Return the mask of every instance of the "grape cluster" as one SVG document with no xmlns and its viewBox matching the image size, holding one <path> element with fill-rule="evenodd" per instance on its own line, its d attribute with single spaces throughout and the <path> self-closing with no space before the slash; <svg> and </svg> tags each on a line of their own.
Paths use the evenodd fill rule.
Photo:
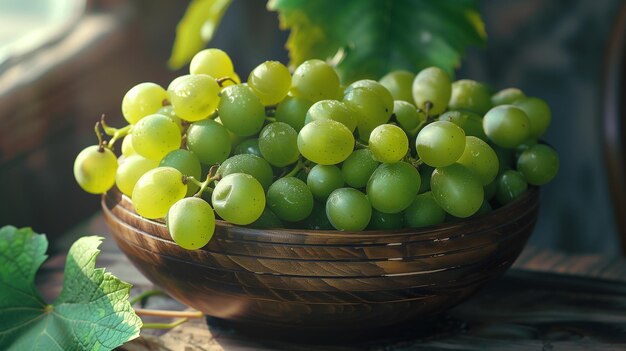
<svg viewBox="0 0 626 351">
<path fill-rule="evenodd" d="M 174 241 L 185 249 L 197 249 L 207 244 L 214 232 L 216 217 L 237 225 L 248 225 L 259 228 L 280 227 L 353 231 L 427 226 L 483 213 L 512 201 L 531 185 L 544 185 L 556 175 L 559 165 L 558 155 L 551 147 L 539 141 L 550 123 L 551 111 L 542 99 L 526 96 L 520 89 L 509 88 L 493 94 L 484 84 L 471 80 L 452 81 L 445 72 L 435 67 L 426 68 L 416 75 L 406 71 L 392 71 L 378 81 L 360 80 L 343 87 L 335 70 L 326 62 L 314 59 L 303 63 L 292 72 L 280 62 L 265 61 L 251 72 L 246 83 L 241 83 L 227 54 L 219 49 L 207 49 L 198 53 L 190 63 L 190 74 L 175 78 L 166 89 L 154 83 L 141 83 L 129 90 L 122 100 L 122 112 L 129 125 L 119 129 L 108 126 L 103 119 L 95 126 L 100 144 L 88 147 L 75 158 L 74 173 L 79 185 L 88 192 L 96 194 L 105 192 L 115 185 L 130 198 L 138 214 L 149 219 L 164 218 Z M 121 155 L 118 159 L 112 151 L 114 143 L 122 137 Z M 113 137 L 108 141 L 102 140 L 102 131 Z"/>
</svg>

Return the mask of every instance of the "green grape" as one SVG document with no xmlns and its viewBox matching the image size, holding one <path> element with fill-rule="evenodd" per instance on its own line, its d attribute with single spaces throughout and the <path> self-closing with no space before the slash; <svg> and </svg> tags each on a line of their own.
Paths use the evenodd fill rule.
<svg viewBox="0 0 626 351">
<path fill-rule="evenodd" d="M 225 220 L 231 223 L 239 225 L 246 225 L 252 223 L 258 219 L 264 211 L 266 203 L 265 193 L 261 183 L 252 176 L 244 173 L 232 173 L 222 178 L 215 187 L 212 194 L 212 203 L 217 214 Z"/>
<path fill-rule="evenodd" d="M 367 141 L 372 130 L 376 127 L 387 122 L 390 118 L 393 111 L 393 99 L 389 105 L 371 87 L 354 87 L 346 91 L 343 100 L 356 112 L 357 126 L 360 139 Z"/>
<path fill-rule="evenodd" d="M 185 127 L 182 120 L 175 113 L 172 105 L 168 105 L 159 109 L 156 113 L 156 114 L 160 114 L 165 116 L 172 120 L 179 128 L 182 134 L 183 130 L 184 131 Z"/>
<path fill-rule="evenodd" d="M 133 205 L 137 213 L 142 216 L 149 219 L 164 218 L 172 205 L 184 197 L 187 191 L 187 186 L 183 182 L 183 176 L 181 172 L 171 167 L 157 167 L 143 174 L 136 183 L 131 196 Z"/>
<path fill-rule="evenodd" d="M 229 77 L 233 78 L 234 71 L 233 63 L 227 53 L 219 49 L 212 48 L 202 50 L 195 54 L 190 63 L 189 69 L 192 75 L 205 74 L 216 78 Z"/>
<path fill-rule="evenodd" d="M 306 183 L 299 179 L 294 177 L 285 177 L 277 180 L 270 186 L 267 192 L 267 200 L 268 206 L 281 220 L 293 222 L 300 221 L 308 217 L 312 212 L 314 201 L 313 196 Z"/>
<path fill-rule="evenodd" d="M 162 87 L 157 84 L 149 82 L 145 82 L 136 85 L 127 92 L 123 98 L 122 103 L 122 113 L 125 119 L 131 124 L 135 124 L 145 116 L 153 114 L 163 106 L 164 101 L 168 101 L 168 94 Z"/>
<path fill-rule="evenodd" d="M 115 184 L 116 172 L 118 167 L 116 155 L 109 148 L 101 148 L 97 145 L 93 145 L 82 150 L 77 156 L 75 160 L 73 170 L 75 178 L 80 187 L 88 193 L 99 194 L 106 192 Z"/>
<path fill-rule="evenodd" d="M 495 144 L 503 148 L 515 148 L 530 137 L 530 122 L 526 114 L 520 109 L 511 105 L 502 105 L 492 108 L 483 118 L 483 128 L 488 138 Z"/>
<path fill-rule="evenodd" d="M 213 120 L 203 120 L 191 124 L 188 129 L 187 134 L 187 147 L 197 156 L 201 163 L 208 165 L 218 164 L 227 159 L 231 150 L 231 141 L 227 129 L 223 126 Z"/>
<path fill-rule="evenodd" d="M 384 213 L 399 213 L 409 206 L 418 192 L 421 180 L 419 172 L 412 166 L 405 162 L 399 162 L 391 164 L 381 164 L 372 174 L 367 184 L 367 194 L 373 208 Z"/>
<path fill-rule="evenodd" d="M 164 167 L 171 167 L 180 171 L 183 175 L 191 177 L 199 181 L 202 181 L 202 168 L 198 157 L 191 151 L 183 149 L 178 149 L 170 152 L 160 161 L 159 166 Z M 197 192 L 199 188 L 195 183 L 189 182 L 187 185 L 187 191 L 186 196 L 191 196 Z"/>
<path fill-rule="evenodd" d="M 286 66 L 279 62 L 275 61 L 265 61 L 254 69 L 250 74 L 247 82 L 249 86 L 259 98 L 263 105 L 267 106 L 276 105 L 286 97 L 291 85 L 292 78 L 290 73 Z"/>
<path fill-rule="evenodd" d="M 432 174 L 434 170 L 434 168 L 429 166 L 425 164 L 423 164 L 419 166 L 419 171 L 421 180 L 420 187 L 418 193 L 423 193 L 428 191 L 432 188 L 430 186 Z"/>
<path fill-rule="evenodd" d="M 344 161 L 353 151 L 355 141 L 353 135 L 347 127 L 341 123 L 333 120 L 316 120 L 304 126 L 299 133 L 297 137 L 297 145 L 298 149 L 303 156 L 313 162 L 324 165 L 336 164 Z"/>
<path fill-rule="evenodd" d="M 176 79 L 176 85 L 173 81 L 169 86 L 173 85 L 172 89 L 168 91 L 175 114 L 182 119 L 189 122 L 195 122 L 207 118 L 214 112 L 220 100 L 219 95 L 221 89 L 215 79 L 211 76 L 203 74 L 197 74 L 183 76 Z"/>
<path fill-rule="evenodd" d="M 117 169 L 115 183 L 119 190 L 124 194 L 131 197 L 135 185 L 139 178 L 148 171 L 155 168 L 159 165 L 158 161 L 152 160 L 136 154 L 125 158 L 123 162 L 122 161 Z"/>
<path fill-rule="evenodd" d="M 466 136 L 466 142 L 465 149 L 461 157 L 456 161 L 471 170 L 484 187 L 485 186 L 493 181 L 497 176 L 499 169 L 499 163 L 498 158 L 494 150 L 485 142 L 478 138 L 471 136 Z"/>
<path fill-rule="evenodd" d="M 449 109 L 454 110 L 468 110 L 483 115 L 490 109 L 492 108 L 491 96 L 489 91 L 485 85 L 473 80 L 464 79 L 453 82 L 451 86 L 452 87 L 450 100 L 448 104 Z"/>
<path fill-rule="evenodd" d="M 121 151 L 123 156 L 128 157 L 136 153 L 132 145 L 132 134 L 127 134 L 124 138 L 122 142 Z"/>
<path fill-rule="evenodd" d="M 250 136 L 258 133 L 261 129 L 265 121 L 265 107 L 249 86 L 243 85 L 233 85 L 224 89 L 219 103 L 218 109 L 221 121 L 224 126 L 238 136 Z"/>
<path fill-rule="evenodd" d="M 374 159 L 370 149 L 360 149 L 354 151 L 343 163 L 341 168 L 342 174 L 346 184 L 354 188 L 361 188 L 365 187 L 373 172 L 376 170 L 380 163 Z"/>
<path fill-rule="evenodd" d="M 397 121 L 400 127 L 409 135 L 413 137 L 417 136 L 418 128 L 421 127 L 426 121 L 426 115 L 421 111 L 417 110 L 413 104 L 404 101 L 400 101 L 396 100 L 394 103 L 394 114 Z M 481 126 L 480 126 L 482 131 L 482 124 Z"/>
<path fill-rule="evenodd" d="M 381 84 L 376 81 L 368 79 L 363 79 L 354 82 L 347 87 L 344 92 L 344 95 L 347 95 L 351 90 L 359 88 L 365 88 L 374 92 L 375 94 L 380 100 L 384 106 L 386 115 L 390 116 L 393 111 L 394 99 L 390 92 Z"/>
<path fill-rule="evenodd" d="M 248 225 L 249 227 L 253 228 L 262 229 L 279 228 L 283 228 L 285 227 L 282 221 L 272 212 L 266 207 L 260 217 L 255 221 Z"/>
<path fill-rule="evenodd" d="M 525 97 L 525 95 L 520 89 L 514 88 L 508 88 L 501 90 L 493 95 L 492 94 L 491 101 L 493 106 L 513 104 L 516 101 Z"/>
<path fill-rule="evenodd" d="M 544 100 L 534 97 L 526 97 L 516 100 L 513 105 L 524 111 L 528 118 L 530 123 L 530 138 L 538 139 L 546 132 L 551 120 L 551 111 L 548 105 Z"/>
<path fill-rule="evenodd" d="M 323 204 L 319 202 L 315 201 L 314 204 L 313 209 L 310 215 L 302 221 L 297 223 L 297 227 L 306 229 L 315 230 L 333 230 L 335 229 L 330 222 L 327 216 L 325 203 Z"/>
<path fill-rule="evenodd" d="M 415 199 L 411 204 L 404 212 L 404 221 L 407 227 L 418 228 L 439 224 L 444 222 L 446 217 L 446 213 L 437 203 L 433 197 L 432 192 L 429 191 L 424 193 L 416 195 Z"/>
<path fill-rule="evenodd" d="M 371 218 L 366 230 L 388 230 L 399 229 L 404 226 L 404 217 L 402 212 L 398 213 L 389 214 L 385 213 L 372 209 Z"/>
<path fill-rule="evenodd" d="M 389 91 L 395 100 L 401 100 L 409 103 L 413 105 L 414 103 L 412 92 L 412 83 L 416 75 L 408 71 L 396 70 L 397 71 L 392 71 L 387 74 L 380 79 L 379 82 L 382 85 Z"/>
<path fill-rule="evenodd" d="M 312 59 L 304 62 L 297 67 L 294 72 L 292 78 L 292 85 L 291 92 L 293 96 L 298 96 L 314 102 L 321 100 L 336 99 L 340 97 L 339 78 L 333 67 L 323 61 L 316 59 Z"/>
<path fill-rule="evenodd" d="M 288 124 L 298 131 L 304 126 L 307 112 L 312 105 L 312 102 L 304 98 L 300 97 L 287 96 L 285 99 L 278 104 L 275 113 L 276 122 L 283 122 Z"/>
<path fill-rule="evenodd" d="M 519 172 L 514 170 L 508 170 L 498 176 L 497 181 L 497 185 L 496 198 L 499 203 L 503 205 L 510 203 L 527 190 L 528 184 L 526 180 L 523 175 Z"/>
<path fill-rule="evenodd" d="M 280 122 L 273 122 L 264 127 L 259 136 L 258 141 L 259 149 L 264 158 L 272 165 L 278 167 L 284 167 L 297 161 L 300 155 L 297 143 L 298 133 L 288 124 Z"/>
<path fill-rule="evenodd" d="M 444 167 L 452 164 L 462 155 L 465 147 L 465 134 L 462 128 L 451 122 L 447 121 L 435 121 L 425 126 L 419 133 L 416 138 L 416 145 L 417 153 L 421 160 L 428 165 L 434 167 Z"/>
<path fill-rule="evenodd" d="M 529 184 L 538 186 L 543 185 L 551 181 L 557 174 L 559 167 L 559 157 L 556 151 L 548 145 L 542 144 L 539 144 L 532 146 L 522 152 L 517 161 L 517 169 L 524 177 Z"/>
<path fill-rule="evenodd" d="M 247 139 L 238 144 L 235 148 L 234 152 L 232 152 L 236 155 L 241 154 L 248 154 L 255 155 L 261 157 L 263 157 L 260 151 L 259 147 L 258 138 L 250 138 L 252 139 Z"/>
<path fill-rule="evenodd" d="M 448 121 L 453 123 L 457 125 L 463 129 L 466 136 L 474 136 L 479 138 L 484 141 L 489 141 L 484 131 L 483 126 L 483 118 L 479 115 L 473 112 L 469 111 L 448 111 L 438 117 L 438 120 L 443 121 Z"/>
<path fill-rule="evenodd" d="M 466 218 L 477 212 L 481 206 L 484 199 L 484 192 L 483 187 L 480 182 L 469 169 L 459 163 L 455 163 L 446 167 L 436 168 L 432 175 L 431 182 L 431 189 L 432 195 L 437 204 L 448 213 L 456 217 L 462 218 Z"/>
<path fill-rule="evenodd" d="M 400 127 L 389 124 L 384 124 L 375 128 L 370 135 L 369 142 L 369 148 L 372 152 L 372 156 L 377 160 L 384 163 L 394 163 L 400 161 L 407 153 L 409 149 L 409 144 L 408 139 L 404 131 Z"/>
<path fill-rule="evenodd" d="M 255 155 L 249 154 L 239 154 L 226 159 L 220 166 L 216 172 L 223 177 L 235 173 L 244 173 L 253 176 L 262 186 L 267 191 L 273 180 L 273 171 L 269 163 L 264 159 Z"/>
<path fill-rule="evenodd" d="M 356 129 L 357 124 L 356 113 L 352 107 L 343 102 L 335 100 L 322 100 L 315 103 L 311 106 L 306 114 L 305 121 L 305 125 L 315 120 L 330 119 L 342 123 L 352 132 Z"/>
<path fill-rule="evenodd" d="M 154 114 L 142 118 L 133 128 L 132 145 L 134 150 L 139 154 L 145 157 L 158 161 L 171 151 L 179 148 L 181 143 L 181 136 L 179 127 L 167 117 L 159 114 Z"/>
<path fill-rule="evenodd" d="M 315 165 L 308 174 L 306 182 L 313 196 L 318 200 L 325 201 L 333 191 L 344 186 L 344 179 L 341 171 L 336 165 Z"/>
<path fill-rule="evenodd" d="M 430 116 L 435 116 L 441 114 L 447 109 L 451 94 L 452 89 L 449 76 L 446 72 L 436 67 L 430 67 L 424 69 L 417 74 L 412 85 L 412 95 L 417 107 L 426 112 Z"/>
<path fill-rule="evenodd" d="M 188 250 L 195 250 L 201 248 L 207 244 L 213 236 L 215 228 L 215 216 L 212 208 L 207 202 L 199 198 L 193 197 L 188 197 L 178 201 L 169 209 L 166 221 L 169 232 L 172 238 L 177 245 Z"/>
<path fill-rule="evenodd" d="M 329 196 L 326 203 L 326 213 L 329 220 L 335 229 L 343 231 L 360 231 L 366 228 L 371 219 L 372 207 L 366 195 L 358 190 L 351 188 L 340 188 L 333 191 Z"/>
</svg>

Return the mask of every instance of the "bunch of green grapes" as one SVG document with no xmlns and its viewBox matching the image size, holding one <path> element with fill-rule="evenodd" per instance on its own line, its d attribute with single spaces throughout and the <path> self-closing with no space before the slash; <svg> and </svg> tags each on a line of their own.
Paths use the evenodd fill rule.
<svg viewBox="0 0 626 351">
<path fill-rule="evenodd" d="M 544 185 L 554 178 L 559 168 L 559 158 L 554 149 L 540 140 L 550 124 L 551 110 L 542 99 L 526 96 L 520 89 L 508 88 L 493 94 L 486 85 L 472 80 L 452 81 L 442 69 L 430 67 L 418 72 L 392 71 L 377 81 L 365 79 L 343 86 L 334 67 L 321 60 L 308 60 L 291 71 L 280 62 L 266 61 L 257 66 L 242 85 L 229 56 L 219 49 L 207 49 L 198 53 L 191 62 L 189 74 L 176 78 L 165 88 L 151 82 L 141 83 L 128 90 L 122 101 L 122 114 L 130 125 L 119 129 L 109 127 L 103 120 L 95 126 L 99 144 L 85 148 L 76 158 L 74 173 L 78 183 L 86 192 L 101 194 L 115 186 L 131 199 L 137 214 L 149 219 L 165 219 L 173 240 L 183 248 L 193 250 L 205 246 L 214 234 L 216 218 L 238 225 L 260 228 L 279 227 L 350 231 L 393 229 L 436 225 L 445 221 L 479 215 L 509 203 L 526 191 L 527 187 Z M 113 152 L 115 143 L 122 138 L 121 157 L 117 158 Z M 109 141 L 103 141 L 102 132 L 112 137 Z"/>
</svg>

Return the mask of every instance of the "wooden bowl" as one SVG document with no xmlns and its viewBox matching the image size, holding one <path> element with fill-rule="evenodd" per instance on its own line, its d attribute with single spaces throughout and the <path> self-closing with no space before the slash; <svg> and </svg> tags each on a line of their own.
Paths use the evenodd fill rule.
<svg viewBox="0 0 626 351">
<path fill-rule="evenodd" d="M 280 229 L 252 229 L 218 221 L 215 234 L 209 244 L 200 250 L 188 251 L 177 246 L 172 240 L 165 225 L 161 222 L 144 219 L 135 213 L 129 199 L 115 189 L 102 196 L 102 206 L 106 220 L 120 249 L 147 278 L 178 300 L 207 314 L 241 324 L 283 329 L 350 331 L 385 327 L 417 318 L 421 319 L 437 315 L 464 300 L 485 283 L 503 274 L 519 255 L 532 231 L 538 215 L 539 189 L 531 186 L 528 191 L 513 202 L 482 216 L 421 229 L 351 232 Z"/>
</svg>

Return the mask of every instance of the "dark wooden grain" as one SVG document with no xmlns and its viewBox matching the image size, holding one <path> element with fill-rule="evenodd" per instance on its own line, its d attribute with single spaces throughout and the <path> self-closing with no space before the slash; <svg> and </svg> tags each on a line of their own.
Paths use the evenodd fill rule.
<svg viewBox="0 0 626 351">
<path fill-rule="evenodd" d="M 180 301 L 209 315 L 226 319 L 239 324 L 275 330 L 290 329 L 337 332 L 355 330 L 363 331 L 392 325 L 420 318 L 431 318 L 464 300 L 484 284 L 505 272 L 521 252 L 535 224 L 538 207 L 538 188 L 533 188 L 513 203 L 484 216 L 421 230 L 414 229 L 345 233 L 334 231 L 311 231 L 284 229 L 261 230 L 236 226 L 219 221 L 213 239 L 206 247 L 195 251 L 182 250 L 171 239 L 163 222 L 143 219 L 134 212 L 129 200 L 114 190 L 103 196 L 102 204 L 105 218 L 120 249 L 146 277 Z"/>
</svg>

